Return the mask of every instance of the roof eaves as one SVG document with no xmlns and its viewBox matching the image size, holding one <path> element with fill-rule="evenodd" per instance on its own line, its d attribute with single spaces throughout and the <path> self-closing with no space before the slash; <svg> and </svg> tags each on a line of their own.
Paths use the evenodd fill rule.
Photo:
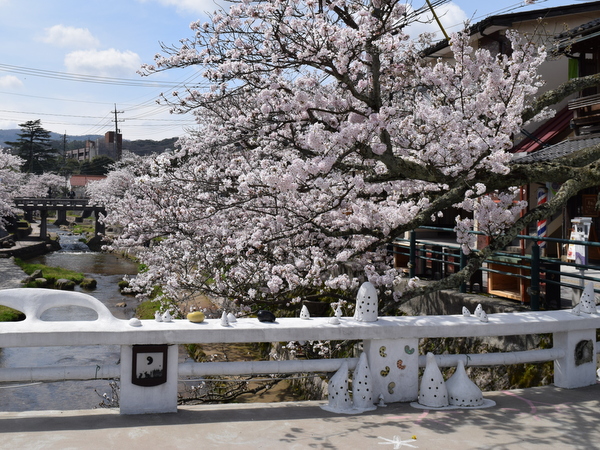
<svg viewBox="0 0 600 450">
<path fill-rule="evenodd" d="M 482 33 L 489 28 L 493 26 L 510 27 L 516 22 L 523 22 L 537 19 L 541 17 L 545 18 L 584 13 L 592 11 L 600 10 L 600 1 L 577 4 L 514 13 L 487 17 L 481 21 L 474 24 L 468 28 L 468 34 L 472 36 L 478 33 Z M 450 45 L 445 39 L 424 50 L 423 53 L 426 56 L 431 56 Z"/>
</svg>

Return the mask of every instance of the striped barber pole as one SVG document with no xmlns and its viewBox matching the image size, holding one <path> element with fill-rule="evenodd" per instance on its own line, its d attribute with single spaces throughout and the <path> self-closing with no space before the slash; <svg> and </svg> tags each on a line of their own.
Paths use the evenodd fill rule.
<svg viewBox="0 0 600 450">
<path fill-rule="evenodd" d="M 544 219 L 537 222 L 537 234 L 538 238 L 545 238 L 547 234 L 547 221 L 548 220 Z M 537 207 L 547 202 L 548 192 L 546 188 L 538 188 L 537 195 Z M 544 248 L 546 245 L 546 241 L 538 241 L 539 248 Z"/>
</svg>

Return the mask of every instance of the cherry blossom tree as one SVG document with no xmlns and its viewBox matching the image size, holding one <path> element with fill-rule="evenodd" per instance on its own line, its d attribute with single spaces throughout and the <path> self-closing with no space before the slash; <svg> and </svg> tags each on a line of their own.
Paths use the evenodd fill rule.
<svg viewBox="0 0 600 450">
<path fill-rule="evenodd" d="M 65 192 L 66 192 L 66 181 L 65 177 L 52 173 L 35 174 L 31 173 L 25 175 L 22 179 L 22 184 L 18 191 L 18 197 L 41 198 L 48 197 L 48 195 L 58 196 Z"/>
<path fill-rule="evenodd" d="M 8 152 L 7 150 L 0 147 L 0 227 L 6 225 L 6 218 L 14 216 L 15 212 L 13 204 L 13 199 L 19 187 L 22 183 L 23 175 L 19 170 L 24 161 L 20 158 Z"/>
<path fill-rule="evenodd" d="M 164 47 L 154 64 L 143 67 L 147 74 L 187 66 L 197 66 L 212 85 L 207 92 L 191 88 L 165 97 L 175 111 L 195 114 L 199 129 L 180 141 L 178 150 L 157 156 L 108 207 L 107 222 L 124 226 L 113 247 L 136 247 L 148 270 L 136 277 L 137 287 L 159 285 L 175 299 L 185 292 L 201 292 L 250 304 L 292 304 L 306 298 L 353 299 L 360 283 L 367 279 L 378 287 L 385 306 L 400 302 L 402 293 L 393 289 L 400 276 L 386 248 L 405 232 L 436 219 L 451 207 L 462 211 L 457 220 L 458 237 L 467 253 L 472 249 L 468 232 L 476 219 L 491 236 L 489 247 L 470 253 L 466 269 L 428 289 L 448 287 L 464 281 L 490 253 L 508 244 L 524 225 L 554 211 L 578 190 L 598 183 L 597 150 L 563 164 L 511 164 L 512 138 L 528 120 L 548 116 L 545 107 L 573 87 L 535 99 L 542 82 L 537 71 L 546 54 L 526 37 L 510 32 L 511 55 L 495 55 L 484 49 L 473 50 L 465 33 L 452 34 L 450 44 L 455 60 L 430 60 L 422 50 L 432 43 L 428 36 L 410 40 L 403 29 L 425 11 L 394 0 L 269 0 L 253 2 L 243 0 L 226 12 L 215 13 L 209 23 L 192 23 L 193 36 L 176 47 Z M 520 218 L 523 203 L 512 203 L 514 186 L 550 179 L 564 183 L 557 197 Z M 492 194 L 499 202 L 482 200 Z"/>
</svg>

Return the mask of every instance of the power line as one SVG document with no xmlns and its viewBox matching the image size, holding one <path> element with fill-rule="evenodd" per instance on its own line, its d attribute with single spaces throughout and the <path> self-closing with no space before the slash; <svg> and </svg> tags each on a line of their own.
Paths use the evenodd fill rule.
<svg viewBox="0 0 600 450">
<path fill-rule="evenodd" d="M 21 114 L 37 116 L 45 116 L 68 117 L 86 118 L 97 119 L 105 119 L 107 116 L 89 116 L 77 114 L 68 114 L 48 113 L 34 112 L 22 111 L 4 110 L 0 110 L 0 112 L 16 114 Z M 126 120 L 142 120 L 153 121 L 176 122 L 181 122 L 181 120 L 173 119 L 147 119 L 142 116 L 138 116 L 136 117 L 129 118 Z M 123 111 L 119 111 L 119 113 L 123 113 Z"/>
<path fill-rule="evenodd" d="M 32 76 L 69 81 L 85 82 L 89 83 L 113 85 L 154 88 L 159 87 L 172 88 L 181 86 L 180 82 L 170 82 L 162 81 L 160 82 L 142 79 L 137 80 L 133 79 L 115 78 L 111 77 L 95 76 L 62 72 L 52 71 L 2 64 L 0 64 L 0 71 Z M 197 85 L 203 84 L 199 82 Z"/>
<path fill-rule="evenodd" d="M 110 102 L 101 102 L 86 100 L 80 100 L 61 98 L 54 97 L 38 96 L 34 95 L 22 94 L 10 92 L 0 91 L 0 94 L 6 95 L 10 95 L 24 97 L 40 99 L 57 101 L 66 102 L 83 103 L 88 104 L 102 104 L 106 105 L 113 104 Z"/>
</svg>

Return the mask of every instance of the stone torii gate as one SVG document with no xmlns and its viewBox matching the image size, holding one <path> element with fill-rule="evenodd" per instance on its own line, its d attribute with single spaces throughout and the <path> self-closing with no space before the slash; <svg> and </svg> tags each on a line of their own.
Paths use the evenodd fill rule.
<svg viewBox="0 0 600 450">
<path fill-rule="evenodd" d="M 98 219 L 100 214 L 105 214 L 105 210 L 103 206 L 93 205 L 88 204 L 89 199 L 85 198 L 79 199 L 36 198 L 15 198 L 14 203 L 16 207 L 24 211 L 26 215 L 30 217 L 34 211 L 40 211 L 41 222 L 40 225 L 40 238 L 46 239 L 47 235 L 47 227 L 48 211 L 57 210 L 57 219 L 55 224 L 60 225 L 66 223 L 66 212 L 76 210 L 93 212 L 95 216 L 95 235 L 103 234 L 105 230 L 104 225 Z"/>
</svg>

